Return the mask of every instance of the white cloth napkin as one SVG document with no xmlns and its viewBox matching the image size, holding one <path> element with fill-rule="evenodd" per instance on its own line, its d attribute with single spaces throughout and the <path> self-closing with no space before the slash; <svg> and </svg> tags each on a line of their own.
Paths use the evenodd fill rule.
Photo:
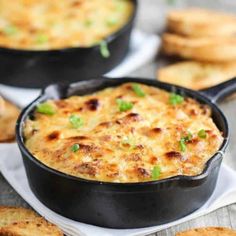
<svg viewBox="0 0 236 236">
<path fill-rule="evenodd" d="M 153 60 L 155 57 L 160 47 L 160 40 L 159 36 L 153 34 L 149 34 L 142 32 L 138 30 L 134 30 L 132 33 L 130 45 L 130 49 L 125 59 L 118 66 L 108 73 L 107 72 L 106 76 L 111 77 L 121 77 L 127 75 L 131 72 Z M 11 87 L 13 86 L 0 85 L 0 94 L 6 98 L 13 102 L 20 107 L 24 107 L 30 102 L 34 100 L 40 93 L 40 89 L 30 89 Z"/>
<path fill-rule="evenodd" d="M 33 194 L 28 184 L 25 171 L 20 153 L 16 144 L 0 144 L 0 169 L 3 175 L 6 179 L 18 193 L 26 201 L 40 214 L 53 223 L 59 226 L 67 235 L 74 236 L 132 236 L 143 235 L 155 232 L 189 220 L 208 213 L 216 209 L 236 202 L 236 172 L 223 164 L 221 168 L 216 188 L 213 194 L 203 207 L 195 212 L 185 217 L 173 222 L 163 225 L 145 228 L 124 230 L 103 228 L 74 221 L 55 213 L 42 204 Z"/>
</svg>

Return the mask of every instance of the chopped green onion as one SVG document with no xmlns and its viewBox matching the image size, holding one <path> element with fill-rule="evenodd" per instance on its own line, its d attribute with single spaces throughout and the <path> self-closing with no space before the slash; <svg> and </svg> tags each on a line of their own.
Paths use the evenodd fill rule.
<svg viewBox="0 0 236 236">
<path fill-rule="evenodd" d="M 111 57 L 110 56 L 110 52 L 108 48 L 107 43 L 106 41 L 101 41 L 100 44 L 100 52 L 102 56 L 102 57 L 107 58 Z"/>
<path fill-rule="evenodd" d="M 6 27 L 3 29 L 3 31 L 6 35 L 11 36 L 15 35 L 18 31 L 18 28 L 12 25 L 10 25 Z"/>
<path fill-rule="evenodd" d="M 122 4 L 122 2 L 117 2 L 117 7 L 116 7 L 118 11 L 124 11 L 125 10 L 125 6 L 126 5 Z"/>
<path fill-rule="evenodd" d="M 77 152 L 78 151 L 80 147 L 79 144 L 73 144 L 71 147 L 71 151 L 73 152 Z"/>
<path fill-rule="evenodd" d="M 180 104 L 184 101 L 184 98 L 180 95 L 173 93 L 171 93 L 169 98 L 169 102 L 171 105 L 175 105 Z"/>
<path fill-rule="evenodd" d="M 83 122 L 82 118 L 78 117 L 80 116 L 75 115 L 71 115 L 69 118 L 69 120 L 73 128 L 77 128 L 75 129 L 82 127 L 84 122 Z"/>
<path fill-rule="evenodd" d="M 116 102 L 117 103 L 119 107 L 119 111 L 122 112 L 127 111 L 133 108 L 133 103 L 125 101 L 121 99 L 117 99 Z"/>
<path fill-rule="evenodd" d="M 39 44 L 43 44 L 47 42 L 48 40 L 48 39 L 47 35 L 41 34 L 37 36 L 36 39 L 36 43 Z"/>
<path fill-rule="evenodd" d="M 84 23 L 85 26 L 88 27 L 92 26 L 93 25 L 93 21 L 89 19 L 87 19 Z"/>
<path fill-rule="evenodd" d="M 152 180 L 158 180 L 160 176 L 161 172 L 161 167 L 159 166 L 154 166 L 153 170 L 152 171 Z"/>
<path fill-rule="evenodd" d="M 179 143 L 180 145 L 180 150 L 183 152 L 185 152 L 187 148 L 186 146 L 186 142 L 190 141 L 191 140 L 193 136 L 191 132 L 188 132 L 188 135 L 184 137 L 181 138 Z"/>
<path fill-rule="evenodd" d="M 207 134 L 205 130 L 203 129 L 201 129 L 198 133 L 198 137 L 205 139 L 207 136 Z"/>
<path fill-rule="evenodd" d="M 116 25 L 118 23 L 118 19 L 113 17 L 109 18 L 106 22 L 107 26 L 111 27 L 112 26 Z"/>
<path fill-rule="evenodd" d="M 133 90 L 137 96 L 141 97 L 145 97 L 146 94 L 145 93 L 142 89 L 138 84 L 133 84 L 132 87 Z"/>
<path fill-rule="evenodd" d="M 181 152 L 185 152 L 186 150 L 186 143 L 184 142 L 186 142 L 185 138 L 181 138 L 179 144 L 180 144 L 180 148 Z"/>
<path fill-rule="evenodd" d="M 52 115 L 56 113 L 56 112 L 53 106 L 48 103 L 45 102 L 45 103 L 38 104 L 36 110 L 37 112 L 48 115 Z"/>
<path fill-rule="evenodd" d="M 185 138 L 184 136 L 186 142 L 191 140 L 193 136 L 191 132 L 188 132 L 188 134 Z"/>
</svg>

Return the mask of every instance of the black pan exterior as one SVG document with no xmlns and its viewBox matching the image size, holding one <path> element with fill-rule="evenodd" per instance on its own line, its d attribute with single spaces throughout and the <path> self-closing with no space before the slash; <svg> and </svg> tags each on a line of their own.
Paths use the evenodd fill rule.
<svg viewBox="0 0 236 236">
<path fill-rule="evenodd" d="M 99 76 L 109 71 L 119 64 L 123 60 L 127 53 L 129 48 L 130 37 L 137 9 L 137 0 L 131 0 L 134 4 L 135 8 L 134 9 L 133 15 L 130 20 L 122 29 L 105 39 L 110 52 L 110 58 L 103 58 L 100 52 L 100 46 L 95 46 L 87 48 L 69 48 L 58 50 L 37 51 L 29 50 L 20 50 L 16 49 L 0 48 L 0 72 L 1 76 L 0 83 L 13 86 L 29 88 L 41 88 L 53 83 L 64 82 L 72 82 Z"/>
<path fill-rule="evenodd" d="M 86 223 L 105 227 L 116 228 L 137 228 L 157 225 L 169 222 L 185 216 L 199 208 L 209 199 L 213 192 L 216 184 L 223 153 L 227 145 L 228 139 L 228 127 L 225 117 L 219 109 L 205 97 L 200 94 L 200 93 L 152 80 L 127 78 L 117 79 L 109 79 L 102 78 L 94 80 L 83 81 L 67 86 L 53 85 L 48 87 L 43 94 L 23 111 L 17 123 L 17 141 L 21 150 L 29 184 L 32 190 L 39 200 L 49 208 L 62 215 L 75 220 Z M 195 98 L 200 102 L 211 106 L 214 120 L 220 130 L 222 131 L 225 138 L 220 151 L 213 156 L 207 163 L 203 173 L 197 176 L 178 176 L 167 179 L 142 183 L 110 183 L 87 180 L 67 175 L 52 169 L 44 165 L 31 155 L 25 147 L 22 132 L 24 121 L 31 113 L 34 109 L 36 104 L 50 98 L 54 99 L 67 97 L 75 94 L 82 95 L 87 94 L 108 87 L 119 85 L 125 82 L 138 82 L 175 92 Z"/>
</svg>

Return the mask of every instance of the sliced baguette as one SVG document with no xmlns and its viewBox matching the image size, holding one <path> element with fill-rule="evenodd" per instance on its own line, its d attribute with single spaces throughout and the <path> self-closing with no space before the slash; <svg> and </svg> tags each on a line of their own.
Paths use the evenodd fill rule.
<svg viewBox="0 0 236 236">
<path fill-rule="evenodd" d="M 166 55 L 178 56 L 184 58 L 197 60 L 201 61 L 216 62 L 224 62 L 236 60 L 236 37 L 226 37 L 220 38 L 222 37 L 215 38 L 207 37 L 195 38 L 191 38 L 180 36 L 175 34 L 165 33 L 163 36 L 163 50 Z"/>
<path fill-rule="evenodd" d="M 3 115 L 5 108 L 5 103 L 4 99 L 0 96 L 0 116 Z"/>
<path fill-rule="evenodd" d="M 234 15 L 224 13 L 211 10 L 196 8 L 191 8 L 187 9 L 179 10 L 174 10 L 169 13 L 167 17 L 167 26 L 168 30 L 174 33 L 194 37 L 199 37 L 212 36 L 210 37 L 219 36 L 235 36 L 236 32 L 236 16 Z"/>
<path fill-rule="evenodd" d="M 2 206 L 4 207 L 0 207 L 0 227 L 2 227 L 21 221 L 33 221 L 39 219 L 40 217 L 35 213 L 31 210 L 23 208 L 17 207 L 6 207 Z"/>
<path fill-rule="evenodd" d="M 187 231 L 178 233 L 177 232 L 176 236 L 236 236 L 236 231 L 223 227 L 209 227 L 207 228 L 200 228 Z"/>
<path fill-rule="evenodd" d="M 198 62 L 196 61 L 186 61 L 167 66 L 162 68 L 157 71 L 157 76 L 158 80 L 169 83 L 196 90 L 198 90 L 206 88 L 211 87 L 218 84 L 228 80 L 236 76 L 236 62 L 218 64 Z"/>
<path fill-rule="evenodd" d="M 47 235 L 54 236 L 63 236 L 63 234 L 61 230 L 56 226 L 48 222 L 43 218 L 39 216 L 34 212 L 31 210 L 23 208 L 17 207 L 0 207 L 0 236 L 49 236 Z"/>
<path fill-rule="evenodd" d="M 0 100 L 0 142 L 9 142 L 14 140 L 15 136 L 15 126 L 17 118 L 20 112 L 19 108 L 7 101 L 2 98 Z"/>
<path fill-rule="evenodd" d="M 63 236 L 63 233 L 54 225 L 49 223 L 42 219 L 43 220 L 32 221 L 28 221 L 16 223 L 0 228 L 0 236 Z"/>
</svg>

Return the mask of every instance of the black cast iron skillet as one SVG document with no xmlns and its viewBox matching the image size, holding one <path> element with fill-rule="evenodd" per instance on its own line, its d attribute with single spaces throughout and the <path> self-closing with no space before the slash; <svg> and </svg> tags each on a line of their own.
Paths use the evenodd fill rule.
<svg viewBox="0 0 236 236">
<path fill-rule="evenodd" d="M 128 52 L 130 37 L 137 9 L 137 0 L 131 0 L 134 5 L 134 9 L 133 14 L 125 26 L 105 39 L 110 52 L 110 58 L 103 58 L 100 52 L 100 46 L 69 48 L 54 50 L 25 50 L 5 48 L 0 48 L 0 72 L 1 76 L 0 83 L 1 83 L 13 86 L 29 88 L 42 88 L 49 84 L 61 82 L 69 83 L 83 79 L 99 76 L 109 71 L 121 62 Z"/>
<path fill-rule="evenodd" d="M 187 215 L 199 208 L 207 201 L 213 192 L 215 187 L 222 158 L 228 143 L 229 133 L 228 125 L 225 117 L 222 112 L 214 103 L 236 90 L 236 78 L 207 90 L 200 92 L 193 91 L 180 87 L 148 79 L 127 78 L 111 79 L 101 77 L 93 80 L 82 81 L 68 85 L 52 85 L 46 88 L 39 97 L 23 110 L 18 120 L 16 130 L 17 141 L 22 154 L 25 167 L 29 183 L 32 190 L 38 199 L 49 208 L 58 213 L 69 218 L 82 222 L 105 227 L 118 228 L 136 228 L 157 225 L 166 223 Z M 113 183 L 94 181 L 71 176 L 50 168 L 37 160 L 27 149 L 24 144 L 24 138 L 22 133 L 25 119 L 31 115 L 37 104 L 48 99 L 59 99 L 74 95 L 84 95 L 109 87 L 117 86 L 126 82 L 137 82 L 175 92 L 184 96 L 191 97 L 203 104 L 208 104 L 211 108 L 214 121 L 224 136 L 224 141 L 218 152 L 207 162 L 203 172 L 199 175 L 195 176 L 177 176 L 166 179 L 141 183 Z"/>
</svg>

